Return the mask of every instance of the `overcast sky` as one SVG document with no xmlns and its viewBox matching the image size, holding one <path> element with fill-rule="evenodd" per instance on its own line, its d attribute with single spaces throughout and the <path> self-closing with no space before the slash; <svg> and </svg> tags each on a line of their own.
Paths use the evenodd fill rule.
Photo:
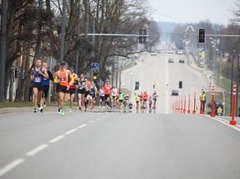
<svg viewBox="0 0 240 179">
<path fill-rule="evenodd" d="M 152 7 L 154 11 L 153 14 L 154 20 L 159 21 L 183 22 L 185 23 L 197 22 L 208 19 L 213 23 L 217 23 L 226 25 L 233 16 L 231 9 L 234 9 L 236 5 L 237 0 L 148 0 Z"/>
</svg>

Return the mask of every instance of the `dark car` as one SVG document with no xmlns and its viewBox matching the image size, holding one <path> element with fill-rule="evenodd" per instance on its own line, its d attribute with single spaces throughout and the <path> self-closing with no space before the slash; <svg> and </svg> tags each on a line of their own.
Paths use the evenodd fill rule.
<svg viewBox="0 0 240 179">
<path fill-rule="evenodd" d="M 182 58 L 181 60 L 180 58 L 179 63 L 185 63 L 185 62 Z"/>
<path fill-rule="evenodd" d="M 170 95 L 174 96 L 178 96 L 179 95 L 179 91 L 175 89 L 173 89 L 172 92 L 172 94 Z"/>
<path fill-rule="evenodd" d="M 149 55 L 153 56 L 157 56 L 157 53 L 155 52 L 153 52 Z"/>
<path fill-rule="evenodd" d="M 171 57 L 168 61 L 168 63 L 174 63 L 174 61 Z"/>
</svg>

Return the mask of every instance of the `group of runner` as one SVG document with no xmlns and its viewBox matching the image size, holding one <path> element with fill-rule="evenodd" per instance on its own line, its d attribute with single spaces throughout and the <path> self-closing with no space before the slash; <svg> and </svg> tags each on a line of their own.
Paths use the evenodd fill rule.
<svg viewBox="0 0 240 179">
<path fill-rule="evenodd" d="M 149 108 L 149 112 L 151 112 L 152 108 L 155 112 L 156 108 L 156 103 L 158 95 L 155 89 L 152 95 L 150 95 L 146 92 L 148 91 L 141 92 L 140 94 L 136 94 L 135 98 L 136 104 L 136 108 L 137 112 L 141 110 L 143 111 L 148 108 Z M 147 103 L 148 101 L 148 105 L 147 107 Z"/>
<path fill-rule="evenodd" d="M 65 63 L 63 62 L 60 64 L 58 69 L 53 75 L 48 69 L 48 64 L 40 59 L 35 59 L 35 65 L 31 73 L 30 78 L 32 82 L 34 102 L 34 113 L 37 113 L 37 106 L 40 112 L 43 112 L 43 108 L 47 103 L 50 80 L 52 80 L 56 86 L 57 99 L 58 111 L 61 115 L 65 115 L 65 109 L 66 103 L 69 104 L 69 112 L 72 112 L 75 95 L 77 92 L 78 100 L 78 107 L 80 111 L 84 109 L 85 112 L 88 109 L 92 110 L 96 102 L 97 94 L 100 98 L 100 107 L 118 107 L 119 105 L 118 101 L 123 101 L 122 96 L 123 92 L 119 92 L 117 88 L 111 86 L 110 82 L 108 80 L 98 91 L 96 84 L 92 81 L 86 78 L 84 74 L 77 75 L 72 68 L 67 69 Z"/>
<path fill-rule="evenodd" d="M 61 115 L 65 115 L 65 108 L 66 104 L 69 104 L 69 112 L 72 112 L 75 96 L 77 94 L 78 103 L 78 107 L 80 111 L 93 110 L 96 103 L 96 98 L 99 94 L 100 109 L 105 107 L 109 108 L 118 109 L 126 108 L 128 104 L 130 109 L 133 106 L 131 102 L 129 102 L 129 96 L 122 91 L 117 88 L 112 86 L 108 80 L 98 91 L 98 89 L 94 81 L 87 79 L 84 74 L 77 75 L 72 68 L 67 69 L 64 62 L 60 63 L 58 68 L 54 75 L 48 70 L 48 63 L 44 62 L 40 59 L 35 59 L 35 65 L 31 73 L 30 78 L 32 82 L 33 92 L 34 113 L 37 113 L 37 109 L 38 107 L 40 112 L 43 112 L 43 107 L 47 106 L 49 87 L 51 79 L 56 85 L 58 111 Z M 135 97 L 137 111 L 140 109 L 147 109 L 147 102 L 148 100 L 149 107 L 155 109 L 158 95 L 157 96 L 156 90 L 150 97 L 146 91 L 145 91 Z"/>
</svg>

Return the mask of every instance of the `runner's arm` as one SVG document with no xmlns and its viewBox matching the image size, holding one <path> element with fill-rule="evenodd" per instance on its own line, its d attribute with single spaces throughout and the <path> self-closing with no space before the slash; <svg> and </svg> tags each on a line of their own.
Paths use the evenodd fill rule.
<svg viewBox="0 0 240 179">
<path fill-rule="evenodd" d="M 52 82 L 53 80 L 53 75 L 50 71 L 47 71 L 48 73 L 49 78 Z"/>
<path fill-rule="evenodd" d="M 44 68 L 42 68 L 42 73 L 40 70 L 39 73 L 40 74 L 45 78 L 49 78 L 49 76 L 46 69 Z"/>
</svg>

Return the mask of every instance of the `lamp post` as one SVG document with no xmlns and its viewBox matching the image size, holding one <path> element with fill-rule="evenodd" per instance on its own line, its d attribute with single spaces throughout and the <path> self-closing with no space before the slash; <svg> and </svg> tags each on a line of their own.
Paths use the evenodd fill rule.
<svg viewBox="0 0 240 179">
<path fill-rule="evenodd" d="M 64 60 L 65 43 L 65 36 L 66 28 L 65 30 L 66 18 L 66 0 L 63 0 L 62 3 L 63 3 L 62 6 L 62 18 L 61 33 L 61 39 L 60 54 L 60 61 L 63 62 Z"/>
</svg>

